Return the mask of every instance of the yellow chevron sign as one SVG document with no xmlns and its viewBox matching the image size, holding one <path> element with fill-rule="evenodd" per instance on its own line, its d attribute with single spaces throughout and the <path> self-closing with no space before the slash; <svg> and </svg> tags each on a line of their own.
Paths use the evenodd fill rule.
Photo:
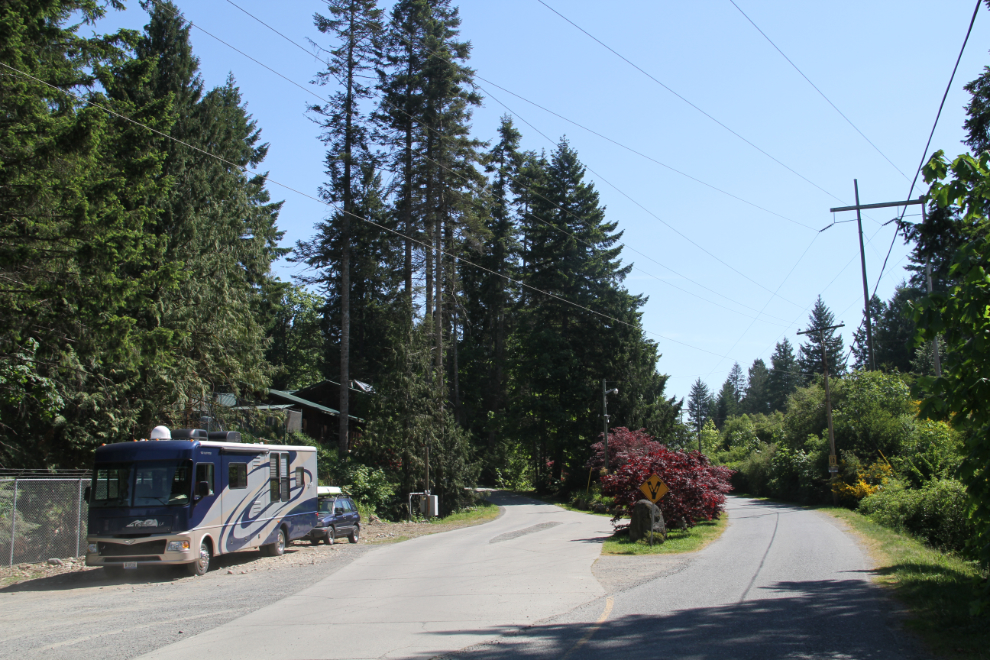
<svg viewBox="0 0 990 660">
<path fill-rule="evenodd" d="M 665 496 L 669 490 L 659 476 L 654 473 L 641 485 L 640 490 L 651 502 L 655 503 Z"/>
</svg>

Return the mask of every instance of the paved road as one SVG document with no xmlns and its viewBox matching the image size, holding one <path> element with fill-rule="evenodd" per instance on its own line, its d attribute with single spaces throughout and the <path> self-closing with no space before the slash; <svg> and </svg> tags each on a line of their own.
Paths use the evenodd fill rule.
<svg viewBox="0 0 990 660">
<path fill-rule="evenodd" d="M 561 616 L 447 657 L 479 660 L 514 658 L 618 659 L 653 658 L 920 658 L 920 651 L 910 639 L 898 632 L 890 601 L 870 581 L 870 561 L 855 540 L 835 520 L 825 514 L 793 507 L 739 498 L 729 498 L 729 526 L 721 538 L 696 555 L 662 560 L 657 567 L 658 576 L 632 587 L 619 589 Z"/>
<path fill-rule="evenodd" d="M 492 500 L 507 507 L 504 515 L 489 524 L 418 538 L 369 553 L 312 587 L 223 626 L 152 653 L 147 658 L 201 657 L 242 659 L 246 657 L 329 658 L 428 657 L 475 644 L 509 630 L 564 612 L 603 595 L 604 590 L 590 570 L 599 553 L 601 540 L 611 532 L 608 518 L 565 511 L 560 508 L 509 496 L 495 495 Z"/>
<path fill-rule="evenodd" d="M 440 655 L 467 660 L 559 658 L 899 658 L 919 655 L 895 627 L 889 603 L 869 581 L 870 562 L 853 539 L 827 514 L 731 497 L 728 529 L 719 540 L 692 556 L 599 557 L 601 539 L 611 531 L 607 518 L 576 513 L 510 496 L 496 495 L 505 513 L 495 522 L 387 546 L 304 549 L 279 560 L 232 556 L 233 576 L 225 569 L 206 577 L 163 582 L 153 574 L 134 582 L 106 583 L 94 571 L 44 585 L 41 580 L 0 591 L 0 657 L 146 657 L 284 658 L 428 658 Z"/>
</svg>

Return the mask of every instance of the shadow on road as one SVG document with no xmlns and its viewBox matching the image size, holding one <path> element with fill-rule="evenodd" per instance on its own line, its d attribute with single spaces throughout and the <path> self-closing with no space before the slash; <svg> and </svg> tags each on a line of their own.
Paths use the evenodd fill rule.
<svg viewBox="0 0 990 660">
<path fill-rule="evenodd" d="M 884 599 L 877 588 L 860 580 L 779 582 L 755 595 L 758 599 L 719 607 L 688 609 L 664 615 L 631 614 L 610 618 L 588 638 L 592 628 L 590 623 L 536 625 L 498 639 L 497 643 L 483 645 L 444 657 L 483 660 L 515 658 L 623 658 L 792 658 L 815 657 L 868 659 L 913 657 L 918 653 L 903 636 L 890 632 Z M 662 603 L 663 593 L 649 596 L 652 603 Z M 497 635 L 500 631 L 494 630 L 487 633 Z"/>
</svg>

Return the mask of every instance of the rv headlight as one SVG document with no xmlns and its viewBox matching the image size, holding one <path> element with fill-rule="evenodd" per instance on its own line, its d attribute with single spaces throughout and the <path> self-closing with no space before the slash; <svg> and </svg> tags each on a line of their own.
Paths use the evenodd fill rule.
<svg viewBox="0 0 990 660">
<path fill-rule="evenodd" d="M 190 547 L 190 542 L 187 540 L 180 541 L 175 541 L 169 542 L 167 547 L 167 551 L 174 552 L 188 551 Z"/>
<path fill-rule="evenodd" d="M 98 544 L 92 543 L 94 544 L 88 544 L 87 548 L 87 552 L 91 554 L 97 554 L 99 553 L 99 549 Z"/>
</svg>

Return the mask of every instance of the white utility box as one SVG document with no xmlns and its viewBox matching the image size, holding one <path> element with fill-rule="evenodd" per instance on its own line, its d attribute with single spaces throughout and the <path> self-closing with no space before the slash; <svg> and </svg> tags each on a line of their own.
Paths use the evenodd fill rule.
<svg viewBox="0 0 990 660">
<path fill-rule="evenodd" d="M 427 511 L 426 513 L 428 517 L 439 517 L 439 505 L 438 496 L 434 495 L 430 495 L 426 497 L 427 503 Z"/>
</svg>

